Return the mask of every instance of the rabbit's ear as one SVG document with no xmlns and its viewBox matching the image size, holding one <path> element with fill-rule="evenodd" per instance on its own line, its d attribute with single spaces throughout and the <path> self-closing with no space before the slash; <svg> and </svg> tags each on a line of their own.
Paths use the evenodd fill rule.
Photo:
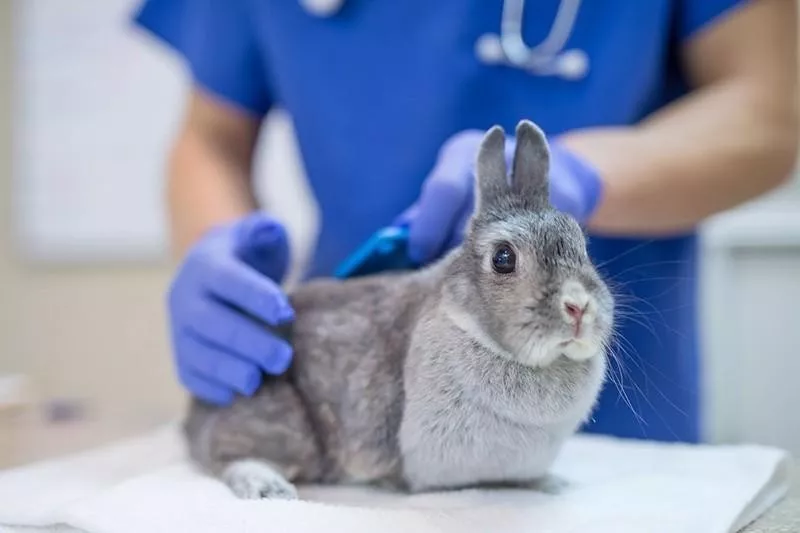
<svg viewBox="0 0 800 533">
<path fill-rule="evenodd" d="M 529 120 L 523 120 L 518 123 L 516 130 L 516 145 L 513 165 L 511 187 L 513 192 L 524 197 L 527 202 L 531 202 L 535 208 L 542 209 L 549 206 L 549 150 L 545 136 L 541 129 Z"/>
<path fill-rule="evenodd" d="M 476 200 L 477 211 L 483 206 L 493 203 L 503 195 L 507 195 L 509 191 L 508 175 L 505 154 L 505 133 L 501 126 L 497 125 L 487 131 L 483 138 L 478 150 L 476 165 L 476 177 L 478 194 Z"/>
</svg>

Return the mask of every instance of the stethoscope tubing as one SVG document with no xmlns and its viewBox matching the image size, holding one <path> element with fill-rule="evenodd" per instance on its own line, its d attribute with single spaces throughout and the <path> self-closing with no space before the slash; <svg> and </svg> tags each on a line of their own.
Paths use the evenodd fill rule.
<svg viewBox="0 0 800 533">
<path fill-rule="evenodd" d="M 557 76 L 567 79 L 578 79 L 584 77 L 588 68 L 588 57 L 584 51 L 578 49 L 564 50 L 574 28 L 582 0 L 561 0 L 548 36 L 533 48 L 526 43 L 522 34 L 524 9 L 526 0 L 503 0 L 501 27 L 499 35 L 493 34 L 483 35 L 476 44 L 476 54 L 480 60 L 487 64 L 501 64 L 522 69 L 536 75 L 545 76 Z M 344 6 L 345 0 L 299 0 L 303 7 L 312 15 L 328 17 L 337 13 Z"/>
</svg>

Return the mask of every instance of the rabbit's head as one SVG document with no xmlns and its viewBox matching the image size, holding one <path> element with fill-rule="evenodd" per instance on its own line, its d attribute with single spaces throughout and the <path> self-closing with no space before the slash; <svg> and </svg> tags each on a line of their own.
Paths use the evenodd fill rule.
<svg viewBox="0 0 800 533">
<path fill-rule="evenodd" d="M 513 167 L 509 175 L 504 154 L 505 134 L 501 127 L 495 126 L 486 133 L 479 147 L 476 162 L 476 208 L 468 226 L 463 245 L 451 265 L 453 275 L 449 289 L 459 302 L 461 311 L 478 333 L 496 346 L 498 351 L 525 365 L 545 366 L 562 356 L 575 361 L 584 361 L 603 354 L 611 332 L 613 317 L 613 297 L 590 260 L 583 231 L 574 218 L 552 208 L 549 199 L 549 150 L 543 132 L 530 121 L 524 120 L 517 125 Z"/>
</svg>

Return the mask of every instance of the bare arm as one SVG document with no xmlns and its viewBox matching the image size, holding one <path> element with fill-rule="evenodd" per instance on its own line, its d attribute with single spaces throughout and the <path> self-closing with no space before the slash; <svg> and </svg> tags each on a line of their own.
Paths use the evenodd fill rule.
<svg viewBox="0 0 800 533">
<path fill-rule="evenodd" d="M 183 126 L 171 152 L 167 190 L 173 253 L 180 257 L 206 231 L 212 226 L 242 217 L 257 207 L 251 184 L 252 157 L 260 126 L 259 120 L 195 90 L 191 95 Z"/>
<path fill-rule="evenodd" d="M 589 227 L 600 234 L 649 235 L 667 234 L 690 229 L 707 216 L 735 206 L 775 187 L 790 176 L 798 150 L 797 59 L 797 8 L 795 0 L 754 0 L 695 36 L 683 49 L 685 69 L 696 90 L 634 127 L 576 131 L 564 137 L 565 143 L 597 167 L 605 181 L 604 197 Z"/>
</svg>

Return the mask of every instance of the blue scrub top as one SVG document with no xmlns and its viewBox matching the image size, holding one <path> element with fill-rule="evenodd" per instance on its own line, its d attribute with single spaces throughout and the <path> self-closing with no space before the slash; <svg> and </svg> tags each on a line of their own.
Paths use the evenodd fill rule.
<svg viewBox="0 0 800 533">
<path fill-rule="evenodd" d="M 134 16 L 137 23 L 165 41 L 185 58 L 195 82 L 210 93 L 259 117 L 276 105 L 291 114 L 308 177 L 321 211 L 321 228 L 310 272 L 312 276 L 331 275 L 340 262 L 380 228 L 388 224 L 416 198 L 443 142 L 457 131 L 500 124 L 510 132 L 522 117 L 537 122 L 549 136 L 577 128 L 633 124 L 687 90 L 677 60 L 678 47 L 701 29 L 722 19 L 743 0 L 611 0 L 583 2 L 565 49 L 582 48 L 589 55 L 590 71 L 578 81 L 534 75 L 511 67 L 483 64 L 475 56 L 476 41 L 485 33 L 499 33 L 502 3 L 483 0 L 346 0 L 341 11 L 328 19 L 308 14 L 297 0 L 148 0 Z M 621 305 L 610 376 L 618 385 L 608 382 L 586 431 L 628 437 L 690 442 L 699 440 L 699 373 L 696 325 L 696 235 L 690 234 L 655 240 L 590 237 L 590 253 L 611 285 Z M 559 0 L 527 0 L 522 31 L 527 43 L 540 43 L 549 32 L 559 5 Z"/>
</svg>

